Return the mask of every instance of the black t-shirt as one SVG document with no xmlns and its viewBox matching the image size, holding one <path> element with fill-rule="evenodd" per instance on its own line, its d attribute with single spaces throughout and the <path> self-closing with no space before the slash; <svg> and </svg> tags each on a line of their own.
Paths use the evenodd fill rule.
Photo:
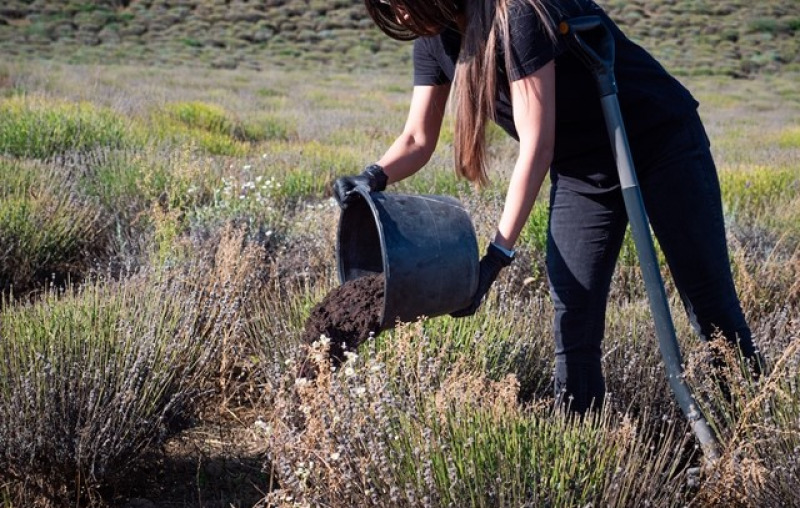
<svg viewBox="0 0 800 508">
<path fill-rule="evenodd" d="M 592 187 L 613 185 L 617 178 L 608 135 L 604 121 L 595 79 L 589 71 L 566 47 L 562 40 L 553 41 L 545 31 L 537 14 L 525 0 L 515 0 L 509 8 L 511 67 L 508 73 L 512 81 L 526 77 L 554 59 L 556 68 L 556 126 L 553 169 L 563 176 L 587 183 Z M 548 8 L 555 23 L 574 16 L 593 14 L 601 16 L 611 29 L 615 42 L 615 70 L 620 106 L 628 135 L 635 155 L 637 138 L 657 127 L 681 120 L 694 113 L 698 104 L 688 91 L 675 79 L 645 50 L 628 39 L 596 3 L 588 0 L 563 0 Z M 462 36 L 454 29 L 448 29 L 438 36 L 416 39 L 413 50 L 415 86 L 440 85 L 452 82 Z M 517 139 L 511 108 L 509 80 L 505 70 L 505 58 L 501 53 L 498 57 L 498 85 L 496 105 L 497 124 Z"/>
</svg>

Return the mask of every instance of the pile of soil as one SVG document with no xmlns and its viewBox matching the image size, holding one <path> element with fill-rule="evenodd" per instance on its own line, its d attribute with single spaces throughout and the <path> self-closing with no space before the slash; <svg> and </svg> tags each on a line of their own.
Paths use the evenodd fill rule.
<svg viewBox="0 0 800 508">
<path fill-rule="evenodd" d="M 304 343 L 311 344 L 323 335 L 331 339 L 330 354 L 333 365 L 343 362 L 345 351 L 355 351 L 359 345 L 369 338 L 370 334 L 377 334 L 380 330 L 381 313 L 383 308 L 385 279 L 382 273 L 362 277 L 346 282 L 328 293 L 312 310 L 307 320 L 302 337 Z"/>
</svg>

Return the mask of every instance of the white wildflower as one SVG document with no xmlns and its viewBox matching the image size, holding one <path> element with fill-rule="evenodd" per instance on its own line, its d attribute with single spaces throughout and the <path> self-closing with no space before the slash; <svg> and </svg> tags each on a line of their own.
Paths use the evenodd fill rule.
<svg viewBox="0 0 800 508">
<path fill-rule="evenodd" d="M 269 434 L 271 433 L 271 426 L 265 422 L 259 417 L 254 423 L 254 426 L 259 430 L 264 433 Z"/>
</svg>

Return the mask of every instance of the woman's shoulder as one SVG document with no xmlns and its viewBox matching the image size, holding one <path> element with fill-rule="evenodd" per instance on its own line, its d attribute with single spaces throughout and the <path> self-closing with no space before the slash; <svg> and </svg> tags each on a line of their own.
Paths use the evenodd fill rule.
<svg viewBox="0 0 800 508">
<path fill-rule="evenodd" d="M 539 16 L 543 14 L 549 17 L 556 22 L 567 17 L 583 14 L 593 11 L 600 11 L 604 10 L 593 0 L 510 0 L 508 6 L 509 18 L 512 22 L 515 17 L 530 15 Z"/>
<path fill-rule="evenodd" d="M 461 35 L 456 28 L 451 27 L 447 27 L 439 34 L 431 36 L 422 36 L 415 39 L 414 44 L 415 47 L 434 54 L 443 52 L 447 54 L 453 53 L 457 53 L 461 42 Z"/>
</svg>

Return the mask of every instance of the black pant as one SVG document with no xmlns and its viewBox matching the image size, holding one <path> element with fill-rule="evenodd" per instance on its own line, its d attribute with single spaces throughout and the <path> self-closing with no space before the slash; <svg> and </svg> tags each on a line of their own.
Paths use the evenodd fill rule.
<svg viewBox="0 0 800 508">
<path fill-rule="evenodd" d="M 635 166 L 647 214 L 693 325 L 700 335 L 708 340 L 716 331 L 739 345 L 744 355 L 749 357 L 755 354 L 750 330 L 745 320 L 733 283 L 726 241 L 719 184 L 707 137 L 699 118 L 695 117 L 686 122 L 665 127 L 639 140 L 631 140 Z M 558 400 L 569 401 L 571 409 L 582 413 L 592 405 L 599 406 L 603 400 L 605 388 L 601 365 L 601 342 L 604 334 L 606 305 L 612 276 L 627 225 L 627 215 L 619 186 L 611 184 L 604 188 L 561 177 L 553 170 L 547 250 L 547 270 L 555 312 L 554 330 L 556 346 L 555 389 Z M 605 161 L 603 170 L 615 176 L 617 167 Z M 596 172 L 599 168 L 595 165 L 587 173 Z"/>
</svg>

